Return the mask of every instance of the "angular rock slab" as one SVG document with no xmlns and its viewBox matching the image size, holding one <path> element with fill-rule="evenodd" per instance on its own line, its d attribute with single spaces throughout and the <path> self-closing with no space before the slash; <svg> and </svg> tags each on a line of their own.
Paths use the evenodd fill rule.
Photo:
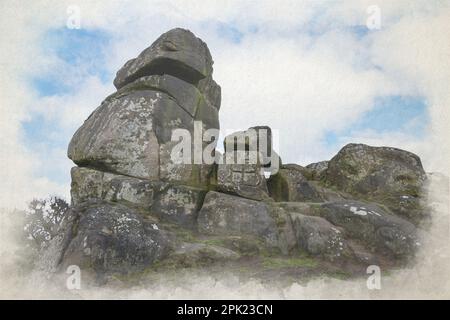
<svg viewBox="0 0 450 320">
<path fill-rule="evenodd" d="M 217 187 L 219 191 L 235 194 L 249 199 L 258 200 L 264 200 L 269 198 L 265 176 L 261 172 L 261 166 L 257 164 L 219 164 L 217 172 Z"/>
<path fill-rule="evenodd" d="M 195 116 L 198 106 L 204 99 L 200 91 L 196 87 L 189 83 L 172 76 L 164 74 L 165 75 L 151 75 L 142 77 L 128 84 L 121 88 L 115 93 L 108 97 L 107 100 L 116 99 L 125 96 L 134 91 L 144 90 L 159 91 L 168 95 L 178 103 L 180 107 L 193 117 Z"/>
<path fill-rule="evenodd" d="M 192 133 L 194 129 L 194 119 L 167 94 L 156 91 L 141 90 L 132 92 L 127 95 L 107 100 L 98 108 L 94 112 L 76 132 L 69 145 L 68 156 L 77 164 L 81 166 L 88 166 L 110 172 L 144 179 L 177 182 L 184 182 L 189 185 L 205 185 L 205 179 L 201 180 L 200 171 L 207 177 L 213 167 L 209 166 L 196 170 L 199 165 L 191 164 L 179 164 L 171 159 L 171 150 L 178 142 L 171 142 L 173 129 L 184 129 Z M 207 129 L 218 126 L 218 118 L 217 111 L 207 113 L 210 118 L 205 120 L 203 124 Z M 201 113 L 208 105 L 199 104 L 197 112 Z"/>
<path fill-rule="evenodd" d="M 310 254 L 322 256 L 333 261 L 351 256 L 351 250 L 348 245 L 346 240 L 343 236 L 342 231 L 326 220 L 320 217 L 303 215 L 299 213 L 291 213 L 291 217 L 293 222 L 295 232 L 299 247 L 303 249 Z"/>
<path fill-rule="evenodd" d="M 165 93 L 175 100 L 180 107 L 193 117 L 201 118 L 199 109 L 206 109 L 203 113 L 213 113 L 214 117 L 210 117 L 214 120 L 212 127 L 216 128 L 218 125 L 218 109 L 220 106 L 220 96 L 212 98 L 213 102 L 206 98 L 204 94 L 194 85 L 173 76 L 166 74 L 161 75 L 154 75 L 144 76 L 122 87 L 116 92 L 105 99 L 107 101 L 125 96 L 134 91 L 145 90 L 157 91 Z"/>
<path fill-rule="evenodd" d="M 159 179 L 159 142 L 156 134 L 159 126 L 154 120 L 156 111 L 169 109 L 183 117 L 185 113 L 170 97 L 160 92 L 148 91 L 142 91 L 109 101 L 105 101 L 100 107 L 96 109 L 76 132 L 69 145 L 68 156 L 78 165 L 96 167 L 108 172 L 155 180 Z"/>
<path fill-rule="evenodd" d="M 179 185 L 172 185 L 156 181 L 143 180 L 99 171 L 87 168 L 74 167 L 71 171 L 72 175 L 72 184 L 71 193 L 73 206 L 77 206 L 87 201 L 98 200 L 103 200 L 111 202 L 117 202 L 132 207 L 136 209 L 145 216 L 153 215 L 165 221 L 170 222 L 185 227 L 192 228 L 196 222 L 197 214 L 200 208 L 205 195 L 206 191 L 202 189 Z"/>
<path fill-rule="evenodd" d="M 318 216 L 314 216 L 316 207 L 321 205 L 300 202 L 287 202 L 283 203 L 272 203 L 273 214 L 276 218 L 279 232 L 279 248 L 283 254 L 290 254 L 299 249 L 311 255 L 318 256 L 333 261 L 342 261 L 353 258 L 352 251 L 342 229 L 335 226 L 323 218 Z"/>
<path fill-rule="evenodd" d="M 172 241 L 170 236 L 159 228 L 157 224 L 145 220 L 134 210 L 122 205 L 109 203 L 101 202 L 89 202 L 77 207 L 71 208 L 67 219 L 57 239 L 60 244 L 59 252 L 61 267 L 65 268 L 69 265 L 76 265 L 83 269 L 91 269 L 100 275 L 111 273 L 122 273 L 139 272 L 150 266 L 155 262 L 167 256 L 172 247 Z"/>
<path fill-rule="evenodd" d="M 397 258 L 407 258 L 413 256 L 421 244 L 418 232 L 415 226 L 411 223 L 390 213 L 386 212 L 376 205 L 354 201 L 342 201 L 326 203 L 321 206 L 320 215 L 331 223 L 344 229 L 348 236 L 360 240 L 368 247 L 383 253 L 389 254 Z"/>
<path fill-rule="evenodd" d="M 74 167 L 71 170 L 72 183 L 71 184 L 71 190 L 72 206 L 76 206 L 84 202 L 91 200 L 103 200 L 115 202 L 119 202 L 149 211 L 153 203 L 154 193 L 162 187 L 157 183 L 130 177 L 108 173 L 88 168 Z"/>
<path fill-rule="evenodd" d="M 229 236 L 252 235 L 259 237 L 265 240 L 268 245 L 273 247 L 277 247 L 277 227 L 268 205 L 262 202 L 242 198 L 226 194 L 211 191 L 206 194 L 203 206 L 198 215 L 198 231 L 203 234 L 210 235 L 225 235 Z"/>
</svg>

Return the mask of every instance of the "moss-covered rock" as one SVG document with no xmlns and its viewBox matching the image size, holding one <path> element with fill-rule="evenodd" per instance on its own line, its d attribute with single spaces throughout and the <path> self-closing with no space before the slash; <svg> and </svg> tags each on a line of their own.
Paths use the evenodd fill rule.
<svg viewBox="0 0 450 320">
<path fill-rule="evenodd" d="M 157 223 L 145 219 L 136 211 L 120 204 L 102 201 L 89 201 L 71 208 L 58 236 L 53 241 L 57 248 L 53 248 L 56 258 L 54 267 L 64 269 L 70 265 L 76 265 L 83 269 L 89 269 L 100 275 L 115 273 L 124 274 L 141 271 L 153 263 L 166 257 L 172 249 L 173 240 L 170 234 L 160 229 Z"/>
<path fill-rule="evenodd" d="M 326 185 L 334 186 L 339 190 L 349 193 L 358 198 L 378 202 L 386 206 L 398 215 L 405 217 L 417 224 L 430 213 L 422 206 L 423 188 L 426 177 L 420 158 L 414 154 L 403 150 L 387 147 L 373 147 L 362 144 L 349 144 L 340 150 L 338 154 L 329 161 L 325 176 Z"/>
</svg>

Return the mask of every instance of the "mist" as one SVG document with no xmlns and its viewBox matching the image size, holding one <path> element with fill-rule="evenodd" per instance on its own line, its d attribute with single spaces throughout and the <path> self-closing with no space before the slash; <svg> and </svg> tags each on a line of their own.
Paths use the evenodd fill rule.
<svg viewBox="0 0 450 320">
<path fill-rule="evenodd" d="M 423 245 L 416 258 L 416 263 L 408 268 L 396 270 L 381 270 L 381 288 L 369 290 L 366 277 L 349 280 L 343 280 L 325 277 L 316 278 L 304 283 L 304 278 L 284 285 L 257 279 L 243 279 L 231 272 L 209 273 L 200 270 L 162 273 L 156 278 L 149 279 L 132 285 L 127 285 L 119 281 L 111 281 L 101 287 L 92 279 L 81 274 L 81 288 L 71 290 L 65 285 L 69 275 L 63 273 L 56 275 L 50 275 L 34 270 L 27 270 L 27 262 L 20 254 L 21 245 L 18 241 L 21 223 L 12 210 L 1 210 L 1 231 L 0 298 L 7 299 L 171 299 L 349 299 L 450 299 L 449 192 L 448 178 L 439 174 L 431 174 L 427 188 L 428 192 L 428 204 L 432 211 L 432 226 L 423 236 Z"/>
</svg>

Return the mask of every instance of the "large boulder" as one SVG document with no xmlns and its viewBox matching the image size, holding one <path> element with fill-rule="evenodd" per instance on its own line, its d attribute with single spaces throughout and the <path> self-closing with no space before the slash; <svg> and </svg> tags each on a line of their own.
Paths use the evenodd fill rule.
<svg viewBox="0 0 450 320">
<path fill-rule="evenodd" d="M 118 91 L 105 99 L 76 132 L 69 145 L 68 155 L 77 165 L 137 178 L 155 181 L 163 181 L 205 188 L 209 185 L 213 168 L 212 164 L 196 163 L 194 155 L 182 163 L 173 158 L 173 152 L 180 142 L 178 137 L 172 142 L 174 130 L 183 129 L 190 134 L 191 139 L 187 143 L 189 149 L 182 152 L 192 152 L 194 148 L 194 130 L 202 130 L 197 134 L 202 135 L 203 131 L 210 129 L 219 129 L 218 111 L 220 107 L 220 88 L 212 79 L 212 60 L 207 46 L 190 32 L 182 29 L 174 29 L 163 35 L 149 48 L 145 50 L 138 58 L 131 60 L 119 71 L 115 81 Z M 202 148 L 206 147 L 211 141 L 202 141 Z"/>
<path fill-rule="evenodd" d="M 329 161 L 326 171 L 326 181 L 331 184 L 345 191 L 353 193 L 377 195 L 392 193 L 402 195 L 418 196 L 420 193 L 422 185 L 426 178 L 426 175 L 422 166 L 420 158 L 412 153 L 399 149 L 387 147 L 374 147 L 362 144 L 348 144 L 340 150 L 338 154 Z"/>
<path fill-rule="evenodd" d="M 246 235 L 251 235 L 259 237 L 265 240 L 268 245 L 273 247 L 277 247 L 277 226 L 275 221 L 271 215 L 271 210 L 269 206 L 263 202 L 246 199 L 231 195 L 211 191 L 206 194 L 203 206 L 198 215 L 198 230 L 201 234 L 212 235 L 233 235 L 237 236 Z"/>
<path fill-rule="evenodd" d="M 194 121 L 203 119 L 194 118 L 177 104 L 169 95 L 161 92 L 146 90 L 138 90 L 103 103 L 85 122 L 81 128 L 76 132 L 69 145 L 68 156 L 78 165 L 91 167 L 114 173 L 145 179 L 181 182 L 192 185 L 205 184 L 205 179 L 201 180 L 197 168 L 205 165 L 189 163 L 178 163 L 171 159 L 172 148 L 176 146 L 179 141 L 171 141 L 172 133 L 174 129 L 184 129 L 193 134 L 194 130 Z M 206 121 L 202 124 L 207 125 L 206 129 L 219 127 L 218 116 L 212 121 Z M 205 175 L 207 176 L 212 167 L 208 165 Z M 212 108 L 200 105 L 199 108 Z"/>
<path fill-rule="evenodd" d="M 135 92 L 123 97 L 103 102 L 101 106 L 95 110 L 77 131 L 69 144 L 68 157 L 80 166 L 88 166 L 106 171 L 135 177 L 155 180 L 159 178 L 159 143 L 155 133 L 156 126 L 153 122 L 155 109 L 161 113 L 171 110 L 178 116 L 182 117 L 187 123 L 191 120 L 181 108 L 166 94 L 147 90 L 140 92 Z"/>
<path fill-rule="evenodd" d="M 387 147 L 373 147 L 362 144 L 349 144 L 340 150 L 338 154 L 329 161 L 325 174 L 326 183 L 338 189 L 352 194 L 357 197 L 379 202 L 387 206 L 396 213 L 405 217 L 416 223 L 428 215 L 421 203 L 422 190 L 426 177 L 420 158 L 414 154 L 403 150 Z"/>
<path fill-rule="evenodd" d="M 295 202 L 282 202 L 273 204 L 278 221 L 287 221 L 284 228 L 279 228 L 279 239 L 290 238 L 293 231 L 295 236 L 295 245 L 300 249 L 312 255 L 321 257 L 338 263 L 375 264 L 388 266 L 399 265 L 410 260 L 421 246 L 421 231 L 411 223 L 372 203 L 366 203 L 350 200 L 341 199 L 337 201 L 321 203 Z"/>
<path fill-rule="evenodd" d="M 52 252 L 57 252 L 58 258 L 54 261 L 63 269 L 70 265 L 76 265 L 83 269 L 90 269 L 100 275 L 111 273 L 127 273 L 141 271 L 155 262 L 162 259 L 168 255 L 172 247 L 171 235 L 159 229 L 158 223 L 145 220 L 140 214 L 128 207 L 120 204 L 101 201 L 88 201 L 79 206 L 71 208 L 58 236 L 52 240 L 59 249 Z"/>
</svg>

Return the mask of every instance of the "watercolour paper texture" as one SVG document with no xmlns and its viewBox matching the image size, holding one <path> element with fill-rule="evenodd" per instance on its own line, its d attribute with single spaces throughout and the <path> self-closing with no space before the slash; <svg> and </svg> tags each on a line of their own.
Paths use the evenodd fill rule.
<svg viewBox="0 0 450 320">
<path fill-rule="evenodd" d="M 445 1 L 135 1 L 0 1 L 0 254 L 0 298 L 7 299 L 376 299 L 450 299 L 449 202 L 450 124 L 450 4 Z"/>
</svg>

